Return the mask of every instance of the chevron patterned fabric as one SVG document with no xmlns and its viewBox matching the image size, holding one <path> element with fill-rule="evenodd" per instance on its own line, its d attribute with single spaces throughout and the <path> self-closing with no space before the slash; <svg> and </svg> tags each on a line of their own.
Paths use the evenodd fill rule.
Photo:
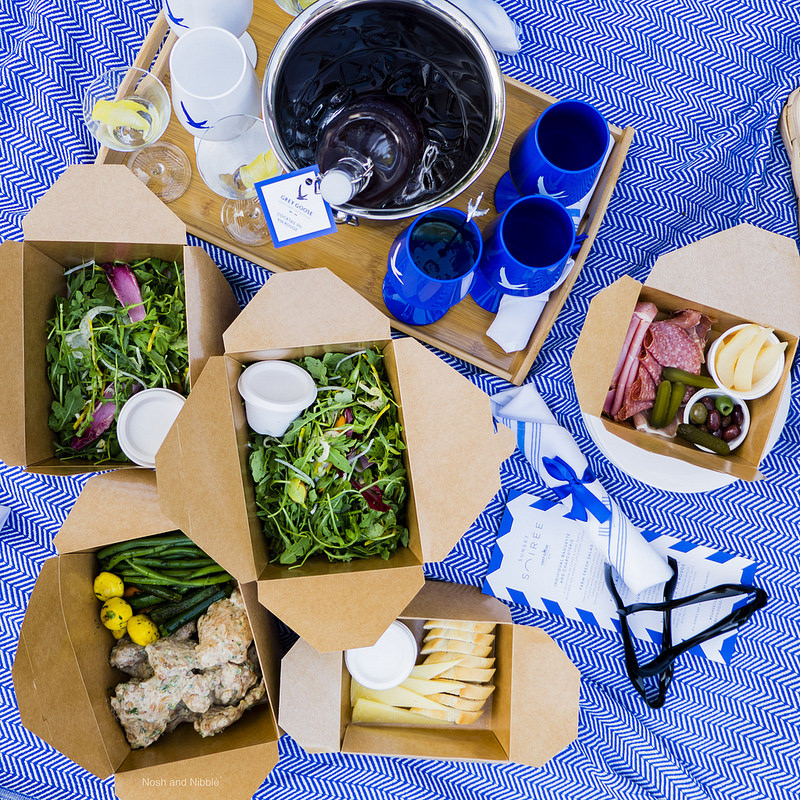
<svg viewBox="0 0 800 800">
<path fill-rule="evenodd" d="M 533 369 L 539 389 L 558 420 L 572 432 L 600 480 L 635 524 L 757 561 L 757 582 L 770 593 L 770 604 L 743 629 L 730 667 L 690 655 L 680 660 L 665 708 L 653 712 L 642 704 L 625 678 L 620 638 L 602 629 L 513 606 L 514 621 L 544 628 L 582 671 L 579 739 L 542 768 L 340 755 L 308 755 L 287 736 L 281 741 L 281 761 L 255 796 L 275 800 L 354 798 L 374 800 L 563 800 L 780 800 L 800 797 L 800 677 L 800 367 L 795 363 L 791 406 L 783 433 L 762 466 L 765 481 L 736 483 L 706 494 L 672 494 L 647 486 L 610 464 L 590 439 L 579 411 L 568 365 L 590 298 L 625 273 L 644 280 L 658 255 L 743 221 L 797 238 L 797 214 L 787 158 L 775 127 L 782 102 L 800 82 L 800 0 L 642 0 L 500 0 L 521 29 L 522 53 L 499 58 L 507 74 L 557 97 L 579 97 L 596 105 L 613 123 L 636 127 L 636 136 L 595 246 Z M 21 218 L 68 164 L 93 160 L 96 146 L 80 119 L 80 92 L 101 69 L 131 63 L 161 4 L 156 0 L 1 0 L 0 13 L 0 236 L 21 239 Z M 0 504 L 12 509 L 0 540 L 0 797 L 69 800 L 113 797 L 112 780 L 98 781 L 20 726 L 10 673 L 26 603 L 43 560 L 54 553 L 52 541 L 86 479 L 37 476 L 0 464 Z M 429 576 L 479 586 L 487 566 L 507 490 L 536 491 L 538 479 L 518 452 L 502 468 L 503 488 L 445 561 L 428 567 Z M 245 304 L 267 277 L 262 270 L 203 242 Z M 508 387 L 504 381 L 441 353 L 446 361 L 489 394 Z"/>
</svg>

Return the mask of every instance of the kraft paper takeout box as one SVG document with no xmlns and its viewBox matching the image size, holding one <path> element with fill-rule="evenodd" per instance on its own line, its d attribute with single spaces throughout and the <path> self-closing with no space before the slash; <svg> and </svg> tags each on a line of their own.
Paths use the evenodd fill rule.
<svg viewBox="0 0 800 800">
<path fill-rule="evenodd" d="M 509 607 L 471 587 L 428 580 L 421 591 L 398 617 L 422 640 L 422 623 L 427 619 L 463 620 L 496 623 L 494 692 L 490 696 L 482 716 L 471 725 L 419 726 L 351 723 L 350 679 L 342 652 L 320 653 L 301 638 L 282 659 L 279 726 L 309 752 L 337 752 L 427 758 L 508 761 L 539 767 L 566 747 L 577 737 L 580 673 L 554 641 L 541 629 L 511 623 Z"/>
<path fill-rule="evenodd" d="M 205 740 L 186 722 L 145 749 L 132 750 L 108 702 L 117 683 L 130 677 L 110 667 L 107 661 L 115 640 L 99 621 L 100 604 L 93 594 L 93 581 L 99 567 L 93 552 L 113 543 L 175 530 L 175 524 L 160 511 L 153 471 L 115 471 L 90 478 L 54 542 L 61 554 L 45 561 L 28 604 L 12 672 L 14 686 L 23 726 L 101 779 L 114 773 L 116 795 L 123 800 L 164 800 L 187 797 L 205 800 L 245 800 L 253 795 L 278 760 L 277 703 L 280 653 L 274 618 L 258 603 L 254 584 L 240 584 L 267 689 L 267 700 L 257 704 L 226 730 Z"/>
<path fill-rule="evenodd" d="M 222 333 L 240 311 L 231 289 L 215 264 L 200 247 L 187 247 L 185 224 L 128 169 L 121 165 L 81 165 L 69 167 L 36 204 L 23 221 L 24 242 L 7 241 L 0 245 L 0 381 L 4 388 L 4 421 L 0 429 L 0 457 L 5 463 L 48 474 L 73 474 L 137 466 L 129 462 L 100 465 L 79 459 L 64 461 L 54 458 L 53 433 L 48 426 L 52 394 L 46 375 L 46 322 L 55 311 L 55 294 L 66 294 L 65 269 L 93 259 L 98 263 L 152 256 L 184 264 L 191 383 L 196 379 L 209 356 L 223 353 Z"/>
<path fill-rule="evenodd" d="M 162 508 L 195 542 L 241 581 L 257 580 L 260 602 L 322 652 L 373 644 L 423 584 L 423 562 L 443 560 L 500 487 L 499 466 L 515 448 L 513 433 L 501 426 L 495 435 L 488 396 L 412 338 L 391 340 L 389 320 L 329 270 L 318 269 L 273 275 L 224 335 L 226 355 L 210 359 L 155 460 Z M 256 513 L 255 488 L 248 466 L 249 429 L 236 383 L 244 365 L 263 359 L 289 359 L 328 352 L 352 352 L 372 344 L 381 349 L 398 404 L 407 449 L 404 456 L 409 476 L 408 524 L 411 542 L 386 560 L 376 557 L 333 564 L 320 556 L 295 569 L 269 563 L 268 545 Z"/>
<path fill-rule="evenodd" d="M 758 464 L 764 455 L 772 424 L 790 374 L 800 332 L 800 259 L 795 241 L 745 223 L 705 238 L 658 258 L 645 285 L 625 276 L 593 297 L 571 361 L 578 399 L 583 412 L 600 418 L 607 431 L 649 452 L 681 459 L 691 464 L 747 480 L 759 479 Z M 779 340 L 788 342 L 783 373 L 777 386 L 763 398 L 746 401 L 751 413 L 751 426 L 745 441 L 729 457 L 703 452 L 679 438 L 672 440 L 635 430 L 630 421 L 618 423 L 600 414 L 635 306 L 639 300 L 653 302 L 662 313 L 691 307 L 715 319 L 708 340 L 708 345 L 734 325 L 751 322 L 774 328 Z"/>
</svg>

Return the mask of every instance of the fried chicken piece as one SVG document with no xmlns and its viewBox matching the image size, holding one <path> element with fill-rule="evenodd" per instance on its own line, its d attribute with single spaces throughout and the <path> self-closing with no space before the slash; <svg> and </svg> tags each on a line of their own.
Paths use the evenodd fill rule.
<svg viewBox="0 0 800 800">
<path fill-rule="evenodd" d="M 210 692 L 214 705 L 232 705 L 240 701 L 251 687 L 259 681 L 259 675 L 249 660 L 241 664 L 229 662 L 210 669 L 201 674 L 208 679 Z"/>
<path fill-rule="evenodd" d="M 152 677 L 154 672 L 149 663 L 146 651 L 144 647 L 135 643 L 126 637 L 116 643 L 112 649 L 109 658 L 110 665 L 136 678 L 145 679 Z"/>
<path fill-rule="evenodd" d="M 236 706 L 213 706 L 198 719 L 194 719 L 194 728 L 203 738 L 215 735 L 236 721 L 257 702 L 265 696 L 265 687 L 263 681 L 250 690 Z"/>
<path fill-rule="evenodd" d="M 206 669 L 229 662 L 240 663 L 247 661 L 247 650 L 253 638 L 240 591 L 236 588 L 229 599 L 222 599 L 212 604 L 206 613 L 198 621 L 198 633 L 199 643 L 196 650 L 200 668 Z"/>
<path fill-rule="evenodd" d="M 128 741 L 132 748 L 141 748 L 149 746 L 163 734 L 180 701 L 184 686 L 183 676 L 174 675 L 162 680 L 156 676 L 142 681 L 134 680 L 117 685 L 114 697 L 109 701 L 124 730 Z"/>
<path fill-rule="evenodd" d="M 146 645 L 145 651 L 154 672 L 159 678 L 165 678 L 171 675 L 183 674 L 200 667 L 194 642 L 190 640 L 186 641 L 179 641 L 171 636 L 158 640 L 151 644 Z"/>
<path fill-rule="evenodd" d="M 166 734 L 172 732 L 177 726 L 184 722 L 192 722 L 198 718 L 198 714 L 189 710 L 182 700 L 173 711 L 167 723 L 165 730 Z"/>
</svg>

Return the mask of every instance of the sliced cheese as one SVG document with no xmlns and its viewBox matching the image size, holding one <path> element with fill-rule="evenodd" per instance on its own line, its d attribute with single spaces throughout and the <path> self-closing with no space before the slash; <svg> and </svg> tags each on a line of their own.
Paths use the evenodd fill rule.
<svg viewBox="0 0 800 800">
<path fill-rule="evenodd" d="M 430 699 L 434 699 L 443 705 L 465 711 L 479 711 L 483 709 L 485 703 L 485 699 L 477 700 L 469 699 L 458 696 L 443 693 L 432 695 Z"/>
<path fill-rule="evenodd" d="M 481 711 L 464 711 L 452 708 L 437 711 L 419 708 L 421 709 L 411 709 L 412 712 L 445 722 L 460 724 L 470 724 L 478 720 L 483 712 Z"/>
<path fill-rule="evenodd" d="M 787 346 L 788 342 L 782 342 L 778 343 L 767 343 L 761 349 L 756 359 L 753 371 L 753 384 L 756 385 L 770 373 Z"/>
<path fill-rule="evenodd" d="M 771 328 L 759 328 L 756 335 L 739 356 L 735 364 L 733 384 L 731 386 L 734 390 L 746 392 L 752 390 L 754 369 L 756 360 L 764 344 L 772 332 Z"/>
<path fill-rule="evenodd" d="M 448 639 L 438 639 L 432 639 L 424 643 L 420 653 L 424 655 L 431 653 L 444 651 L 456 654 L 472 655 L 480 657 L 484 657 L 488 656 L 491 650 L 491 645 L 476 645 L 469 642 L 464 642 Z"/>
<path fill-rule="evenodd" d="M 428 663 L 427 658 L 425 663 L 414 667 L 409 675 L 412 678 L 423 680 L 430 680 L 436 677 L 446 670 L 454 667 L 460 665 L 465 657 L 461 657 L 448 653 L 441 653 L 446 657 L 442 661 Z"/>
<path fill-rule="evenodd" d="M 477 683 L 484 683 L 490 681 L 496 669 L 473 669 L 469 668 L 455 667 L 441 674 L 440 678 L 451 678 L 458 681 Z"/>
<path fill-rule="evenodd" d="M 488 684 L 480 684 L 468 683 L 459 692 L 459 696 L 466 699 L 485 700 L 489 697 L 494 690 L 494 685 Z"/>
<path fill-rule="evenodd" d="M 488 669 L 494 666 L 495 658 L 471 656 L 466 655 L 462 657 L 458 666 L 472 668 Z M 435 652 L 426 656 L 425 661 L 425 665 L 446 663 L 452 659 L 452 654 L 445 652 Z"/>
<path fill-rule="evenodd" d="M 759 333 L 760 326 L 751 323 L 724 340 L 717 351 L 715 365 L 718 379 L 723 386 L 732 387 L 734 380 L 734 371 L 740 355 Z"/>
<path fill-rule="evenodd" d="M 436 638 L 470 642 L 480 645 L 491 645 L 494 640 L 494 634 L 490 633 L 481 633 L 463 630 L 447 628 L 434 628 L 429 631 L 425 637 L 425 641 Z"/>
<path fill-rule="evenodd" d="M 425 680 L 409 677 L 400 686 L 418 694 L 427 696 L 443 692 L 457 693 L 467 684 L 452 680 Z"/>
<path fill-rule="evenodd" d="M 380 690 L 368 689 L 352 679 L 351 684 L 351 703 L 355 704 L 358 699 L 365 699 L 386 704 L 390 706 L 410 708 L 417 707 L 436 710 L 442 705 L 401 685 L 390 689 Z"/>
<path fill-rule="evenodd" d="M 436 619 L 425 621 L 423 628 L 427 630 L 438 628 L 446 628 L 454 630 L 470 631 L 477 633 L 492 633 L 495 627 L 495 623 L 484 623 L 455 620 L 447 620 Z"/>
<path fill-rule="evenodd" d="M 434 725 L 447 724 L 447 720 L 420 714 L 410 711 L 390 706 L 364 698 L 359 698 L 353 708 L 352 719 L 353 723 L 381 723 L 427 725 Z"/>
</svg>

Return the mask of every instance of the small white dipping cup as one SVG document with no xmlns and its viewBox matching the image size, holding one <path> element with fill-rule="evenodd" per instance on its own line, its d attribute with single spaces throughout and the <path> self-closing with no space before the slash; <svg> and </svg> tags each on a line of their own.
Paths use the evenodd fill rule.
<svg viewBox="0 0 800 800">
<path fill-rule="evenodd" d="M 709 349 L 706 360 L 706 366 L 711 377 L 723 391 L 734 399 L 749 400 L 756 399 L 764 396 L 774 389 L 781 377 L 785 364 L 785 353 L 781 354 L 770 373 L 746 392 L 735 391 L 729 387 L 725 386 L 719 379 L 716 369 L 716 361 L 718 352 L 722 344 L 738 331 L 751 323 L 745 323 L 729 329 L 714 341 Z M 775 334 L 771 333 L 767 340 L 767 344 L 775 344 L 781 342 Z"/>
<path fill-rule="evenodd" d="M 184 404 L 185 398 L 177 392 L 163 388 L 153 388 L 140 391 L 125 402 L 117 420 L 117 436 L 121 449 L 131 461 L 144 467 L 155 468 L 155 456 Z"/>
<path fill-rule="evenodd" d="M 317 389 L 312 377 L 307 371 L 295 364 L 286 361 L 274 360 L 254 363 L 247 367 L 238 379 L 238 390 L 244 401 L 247 419 L 250 428 L 258 433 L 278 437 L 283 435 L 293 421 L 307 408 L 313 403 L 317 395 Z"/>
<path fill-rule="evenodd" d="M 389 689 L 398 686 L 409 676 L 416 662 L 418 651 L 416 640 L 410 629 L 400 621 L 394 621 L 372 647 L 349 649 L 345 651 L 345 662 L 348 670 L 353 678 L 364 687 L 375 690 Z"/>
<path fill-rule="evenodd" d="M 745 439 L 749 430 L 751 419 L 749 409 L 745 401 L 723 389 L 706 389 L 696 392 L 692 396 L 684 407 L 683 422 L 686 424 L 691 424 L 690 412 L 693 405 L 706 397 L 710 397 L 715 400 L 719 396 L 729 396 L 735 403 L 741 407 L 743 415 L 743 422 L 740 427 L 741 431 L 740 435 L 728 443 L 731 451 L 735 450 Z M 714 451 L 696 444 L 694 446 L 699 449 L 710 453 Z"/>
</svg>

